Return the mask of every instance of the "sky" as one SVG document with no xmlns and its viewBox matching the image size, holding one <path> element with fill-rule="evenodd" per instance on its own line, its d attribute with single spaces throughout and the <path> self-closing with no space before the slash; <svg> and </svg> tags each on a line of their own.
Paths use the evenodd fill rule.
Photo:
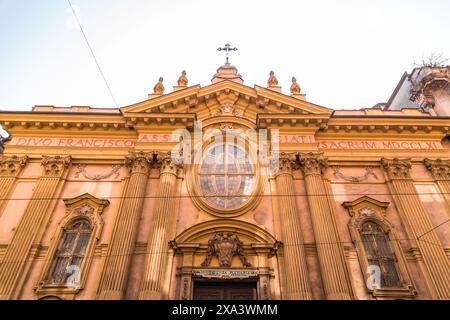
<svg viewBox="0 0 450 320">
<path fill-rule="evenodd" d="M 284 93 L 288 94 L 292 76 L 296 77 L 308 101 L 333 109 L 352 109 L 369 108 L 379 102 L 386 102 L 404 72 L 413 70 L 414 62 L 433 53 L 441 53 L 450 58 L 450 1 L 446 0 L 363 0 L 270 1 L 232 0 L 224 1 L 202 0 L 128 0 L 71 0 L 119 107 L 125 106 L 145 100 L 160 76 L 164 77 L 166 93 L 171 92 L 182 69 L 186 70 L 190 85 L 208 85 L 217 68 L 224 63 L 225 56 L 216 49 L 228 42 L 239 50 L 230 54 L 230 62 L 237 67 L 247 86 L 266 86 L 270 70 L 274 70 Z M 0 0 L 0 109 L 28 111 L 35 105 L 117 107 L 109 93 L 70 10 L 67 0 Z"/>
</svg>

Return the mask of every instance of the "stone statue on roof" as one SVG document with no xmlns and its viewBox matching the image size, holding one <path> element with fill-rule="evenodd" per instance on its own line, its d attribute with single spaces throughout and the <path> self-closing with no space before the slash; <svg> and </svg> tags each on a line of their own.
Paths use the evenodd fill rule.
<svg viewBox="0 0 450 320">
<path fill-rule="evenodd" d="M 290 88 L 291 95 L 292 94 L 300 94 L 301 90 L 301 89 L 298 83 L 297 82 L 295 77 L 292 77 L 292 84 Z"/>
<path fill-rule="evenodd" d="M 186 87 L 188 84 L 188 80 L 186 76 L 186 72 L 187 71 L 183 70 L 180 77 L 179 76 L 178 82 L 178 86 L 181 86 Z"/>
<path fill-rule="evenodd" d="M 273 87 L 278 85 L 278 81 L 274 74 L 274 71 L 270 71 L 270 76 L 267 82 L 268 83 L 268 87 Z"/>
<path fill-rule="evenodd" d="M 164 93 L 163 78 L 164 77 L 160 77 L 157 83 L 154 87 L 153 90 L 154 90 L 154 94 L 158 94 L 162 95 Z"/>
</svg>

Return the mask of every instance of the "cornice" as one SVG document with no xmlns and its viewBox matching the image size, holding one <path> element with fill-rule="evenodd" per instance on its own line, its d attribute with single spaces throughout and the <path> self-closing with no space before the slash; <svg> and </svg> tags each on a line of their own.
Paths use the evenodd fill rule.
<svg viewBox="0 0 450 320">
<path fill-rule="evenodd" d="M 281 103 L 287 106 L 289 111 L 293 111 L 294 110 L 289 110 L 289 106 L 297 109 L 301 109 L 313 114 L 320 114 L 329 116 L 333 113 L 332 109 L 321 106 L 295 98 L 273 90 L 255 85 L 254 89 L 258 97 L 271 100 L 275 102 Z"/>
<path fill-rule="evenodd" d="M 260 109 L 264 110 L 269 105 L 274 105 L 281 111 L 288 113 L 293 112 L 301 112 L 309 114 L 314 114 L 331 115 L 332 110 L 321 106 L 304 101 L 269 89 L 256 86 L 253 88 L 228 80 L 224 80 L 204 87 L 198 85 L 146 100 L 136 104 L 121 108 L 124 115 L 131 112 L 146 112 L 151 113 L 169 111 L 183 105 L 187 105 L 186 110 L 189 110 L 199 104 L 205 102 L 207 105 L 212 99 L 219 100 L 221 95 L 233 95 L 236 100 L 241 98 L 249 102 L 255 103 Z"/>
<path fill-rule="evenodd" d="M 249 97 L 256 97 L 254 88 L 249 87 L 245 85 L 237 83 L 233 81 L 228 80 L 224 80 L 214 84 L 211 84 L 202 88 L 199 92 L 199 96 L 202 97 L 213 94 L 226 92 L 226 90 L 237 92 L 244 96 L 246 95 Z"/>
<path fill-rule="evenodd" d="M 196 122 L 197 117 L 196 113 L 125 113 L 125 119 L 127 127 L 133 127 L 139 125 L 149 125 L 153 124 L 158 125 L 181 125 L 189 128 L 193 127 L 195 120 Z"/>
<path fill-rule="evenodd" d="M 110 115 L 94 113 L 47 113 L 37 112 L 9 113 L 0 112 L 0 115 L 2 119 L 0 122 L 5 129 L 20 128 L 27 129 L 37 129 L 48 128 L 53 129 L 60 128 L 69 129 L 76 128 L 80 130 L 86 128 L 93 129 L 114 130 L 118 130 L 126 128 L 126 123 L 124 118 L 121 114 L 115 115 Z"/>
<path fill-rule="evenodd" d="M 77 114 L 57 113 L 53 114 L 45 113 L 24 113 L 4 114 L 0 113 L 2 119 L 0 122 L 5 129 L 19 129 L 27 130 L 34 129 L 38 130 L 43 129 L 55 129 L 59 128 L 66 129 L 76 129 L 81 130 L 85 129 L 92 130 L 101 130 L 105 131 L 112 130 L 127 130 L 139 124 L 149 125 L 153 124 L 158 125 L 181 125 L 187 127 L 192 127 L 196 117 L 196 113 L 128 113 L 124 115 L 118 115 L 110 116 L 86 113 L 81 115 Z"/>
<path fill-rule="evenodd" d="M 272 104 L 278 107 L 280 111 L 293 112 L 303 112 L 309 114 L 323 114 L 330 115 L 332 110 L 309 102 L 303 101 L 293 97 L 265 88 L 256 85 L 252 88 L 242 84 L 227 80 L 219 82 L 202 88 L 201 89 L 198 94 L 199 100 L 208 98 L 225 93 L 225 94 L 234 93 L 237 97 L 242 98 L 250 102 L 256 103 L 259 108 L 263 109 L 270 104 Z"/>
<path fill-rule="evenodd" d="M 385 133 L 389 131 L 394 131 L 398 133 L 407 132 L 414 133 L 418 132 L 429 133 L 433 131 L 438 131 L 445 134 L 449 132 L 450 124 L 450 117 L 429 117 L 407 116 L 353 116 L 347 115 L 345 116 L 335 116 L 331 117 L 324 132 L 365 132 L 374 133 L 378 132 Z"/>
<path fill-rule="evenodd" d="M 300 126 L 309 127 L 317 129 L 326 129 L 329 119 L 328 115 L 301 114 L 292 113 L 288 114 L 278 113 L 279 114 L 267 113 L 258 113 L 256 119 L 256 123 L 258 127 L 264 128 L 270 126 L 282 126 L 286 125 L 293 126 Z"/>
<path fill-rule="evenodd" d="M 200 89 L 200 85 L 194 85 L 181 90 L 170 93 L 154 98 L 150 99 L 134 104 L 120 108 L 120 109 L 124 115 L 131 112 L 152 112 L 151 108 L 170 107 L 175 107 L 180 103 L 185 103 L 190 101 L 190 98 L 196 98 Z"/>
<path fill-rule="evenodd" d="M 29 112 L 0 112 L 1 123 L 5 129 L 23 130 L 36 129 L 50 129 L 61 128 L 66 129 L 111 130 L 132 129 L 136 126 L 161 125 L 191 127 L 198 114 L 205 110 L 198 110 L 198 106 L 205 102 L 208 109 L 211 104 L 215 105 L 230 99 L 235 102 L 240 99 L 249 104 L 256 105 L 256 122 L 258 127 L 280 126 L 307 127 L 325 133 L 385 133 L 389 132 L 404 133 L 435 133 L 448 134 L 450 126 L 450 117 L 437 117 L 413 115 L 395 115 L 383 114 L 372 115 L 340 114 L 336 115 L 335 111 L 268 89 L 257 86 L 253 88 L 231 81 L 226 80 L 204 87 L 197 85 L 125 107 L 117 109 L 117 114 L 93 112 L 41 112 L 37 111 Z"/>
</svg>

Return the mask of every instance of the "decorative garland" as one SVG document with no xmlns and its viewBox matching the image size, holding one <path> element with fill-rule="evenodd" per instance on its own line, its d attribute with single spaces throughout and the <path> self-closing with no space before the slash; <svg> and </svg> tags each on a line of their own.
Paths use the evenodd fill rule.
<svg viewBox="0 0 450 320">
<path fill-rule="evenodd" d="M 114 174 L 115 174 L 115 179 L 116 179 L 120 176 L 119 170 L 121 167 L 121 165 L 112 165 L 112 169 L 109 173 L 101 174 L 91 174 L 86 172 L 86 169 L 87 165 L 85 164 L 78 164 L 77 166 L 78 170 L 75 174 L 75 178 L 79 178 L 80 173 L 83 177 L 90 180 L 94 180 L 96 181 L 106 179 L 110 177 Z"/>
<path fill-rule="evenodd" d="M 352 182 L 361 182 L 367 180 L 372 175 L 375 179 L 379 179 L 373 171 L 372 167 L 365 167 L 366 171 L 364 175 L 360 176 L 346 176 L 340 171 L 340 167 L 337 166 L 333 166 L 335 167 L 332 167 L 334 171 L 334 176 L 338 177 L 344 180 Z"/>
</svg>

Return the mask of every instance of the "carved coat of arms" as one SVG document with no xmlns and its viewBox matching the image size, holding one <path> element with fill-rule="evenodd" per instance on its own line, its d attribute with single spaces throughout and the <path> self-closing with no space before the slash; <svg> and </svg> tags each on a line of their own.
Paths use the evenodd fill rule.
<svg viewBox="0 0 450 320">
<path fill-rule="evenodd" d="M 239 240 L 238 236 L 233 233 L 229 232 L 227 233 L 217 233 L 213 238 L 208 241 L 207 255 L 204 261 L 201 265 L 204 266 L 209 266 L 213 256 L 217 256 L 221 267 L 230 267 L 233 256 L 237 255 L 241 261 L 244 267 L 250 267 L 251 265 L 247 260 L 244 254 L 243 243 Z"/>
</svg>

